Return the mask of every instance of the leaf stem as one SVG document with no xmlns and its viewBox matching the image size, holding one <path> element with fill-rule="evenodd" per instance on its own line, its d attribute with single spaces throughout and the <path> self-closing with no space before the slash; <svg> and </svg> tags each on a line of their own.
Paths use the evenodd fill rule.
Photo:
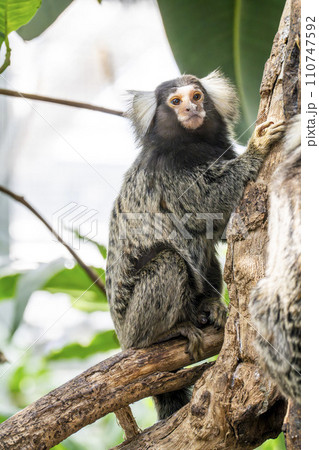
<svg viewBox="0 0 319 450">
<path fill-rule="evenodd" d="M 10 65 L 11 49 L 9 45 L 9 41 L 7 35 L 4 40 L 6 47 L 6 52 L 5 59 L 3 64 L 0 68 L 0 74 Z"/>
</svg>

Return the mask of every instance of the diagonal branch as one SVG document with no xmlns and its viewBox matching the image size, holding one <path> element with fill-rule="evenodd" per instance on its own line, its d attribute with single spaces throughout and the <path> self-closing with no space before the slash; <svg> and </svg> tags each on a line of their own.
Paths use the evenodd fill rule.
<svg viewBox="0 0 319 450">
<path fill-rule="evenodd" d="M 149 396 L 180 389 L 193 384 L 199 379 L 206 369 L 211 368 L 215 363 L 207 363 L 188 368 L 177 370 L 193 362 L 185 351 L 185 338 L 180 338 L 151 346 L 144 349 L 131 349 L 109 358 L 92 367 L 63 385 L 52 391 L 2 423 L 0 427 L 0 449 L 6 450 L 24 448 L 49 449 L 80 429 L 109 413 L 126 407 L 131 403 Z M 204 351 L 203 358 L 207 358 L 217 354 L 222 346 L 224 330 L 216 330 L 211 326 L 203 329 L 204 339 Z"/>
<path fill-rule="evenodd" d="M 46 102 L 64 105 L 79 108 L 91 110 L 109 114 L 124 117 L 124 113 L 121 111 L 103 107 L 82 102 L 68 100 L 33 94 L 24 93 L 12 90 L 4 89 L 0 89 L 0 95 L 10 96 L 14 97 L 27 99 Z"/>
<path fill-rule="evenodd" d="M 19 203 L 23 205 L 29 209 L 46 227 L 55 237 L 69 252 L 87 274 L 94 283 L 98 286 L 101 291 L 105 294 L 105 287 L 97 273 L 84 263 L 84 262 L 78 255 L 62 238 L 52 227 L 41 215 L 29 202 L 25 200 L 23 196 L 18 195 L 0 184 L 0 192 L 4 193 Z"/>
</svg>

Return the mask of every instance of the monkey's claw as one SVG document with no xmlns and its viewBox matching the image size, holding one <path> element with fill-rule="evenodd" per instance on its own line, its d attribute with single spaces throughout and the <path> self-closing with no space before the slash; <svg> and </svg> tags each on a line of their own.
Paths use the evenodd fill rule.
<svg viewBox="0 0 319 450">
<path fill-rule="evenodd" d="M 179 331 L 181 335 L 186 337 L 188 340 L 186 347 L 186 352 L 190 355 L 191 359 L 196 360 L 194 361 L 200 360 L 204 352 L 203 345 L 203 332 L 193 324 L 190 322 L 185 322 L 178 325 Z"/>
<path fill-rule="evenodd" d="M 205 299 L 200 303 L 197 316 L 198 322 L 200 326 L 207 325 L 212 325 L 216 328 L 224 328 L 226 322 L 227 316 L 227 309 L 224 305 L 220 300 Z"/>
<path fill-rule="evenodd" d="M 175 337 L 182 336 L 187 337 L 188 341 L 185 352 L 189 354 L 192 360 L 200 360 L 203 354 L 203 332 L 191 322 L 187 320 L 187 322 L 178 323 L 172 328 L 166 332 L 157 337 L 156 343 L 166 341 Z"/>
</svg>

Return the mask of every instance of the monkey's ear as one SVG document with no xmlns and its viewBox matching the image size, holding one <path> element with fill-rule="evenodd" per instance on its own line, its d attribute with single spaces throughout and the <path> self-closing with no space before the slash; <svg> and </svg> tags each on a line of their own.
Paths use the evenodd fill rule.
<svg viewBox="0 0 319 450">
<path fill-rule="evenodd" d="M 157 101 L 156 103 L 155 91 L 128 91 L 128 107 L 125 116 L 131 120 L 135 130 L 138 139 L 143 138 L 148 130 L 153 119 L 156 111 Z"/>
<path fill-rule="evenodd" d="M 238 100 L 237 95 L 235 89 L 232 84 L 219 70 L 215 70 L 204 78 L 200 79 L 201 84 L 205 89 L 213 102 L 218 112 L 222 117 L 231 122 L 235 122 L 238 118 Z"/>
</svg>

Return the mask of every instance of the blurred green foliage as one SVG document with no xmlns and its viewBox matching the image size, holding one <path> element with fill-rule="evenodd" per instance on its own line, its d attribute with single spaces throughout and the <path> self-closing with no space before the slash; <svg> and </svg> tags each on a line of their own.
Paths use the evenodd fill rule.
<svg viewBox="0 0 319 450">
<path fill-rule="evenodd" d="M 96 353 L 104 353 L 107 349 L 107 351 L 120 348 L 119 343 L 114 330 L 109 330 L 105 332 L 97 333 L 93 338 L 88 345 L 85 346 L 78 343 L 71 343 L 64 347 L 58 350 L 53 351 L 47 355 L 46 359 L 49 360 L 67 359 L 74 358 L 84 359 Z"/>
<path fill-rule="evenodd" d="M 18 33 L 23 39 L 27 40 L 31 40 L 38 36 L 50 26 L 58 17 L 72 2 L 72 0 L 42 0 L 42 4 L 41 7 L 36 14 L 31 20 L 30 22 L 18 29 Z"/>
<path fill-rule="evenodd" d="M 102 292 L 92 281 L 83 269 L 77 264 L 72 268 L 65 268 L 65 267 L 51 277 L 42 287 L 42 289 L 52 293 L 57 293 L 62 292 L 68 294 L 73 302 L 72 306 L 83 311 L 91 312 L 100 310 L 103 311 L 107 311 L 108 307 L 105 295 Z M 92 267 L 95 273 L 104 281 L 104 269 L 96 267 Z"/>
</svg>

